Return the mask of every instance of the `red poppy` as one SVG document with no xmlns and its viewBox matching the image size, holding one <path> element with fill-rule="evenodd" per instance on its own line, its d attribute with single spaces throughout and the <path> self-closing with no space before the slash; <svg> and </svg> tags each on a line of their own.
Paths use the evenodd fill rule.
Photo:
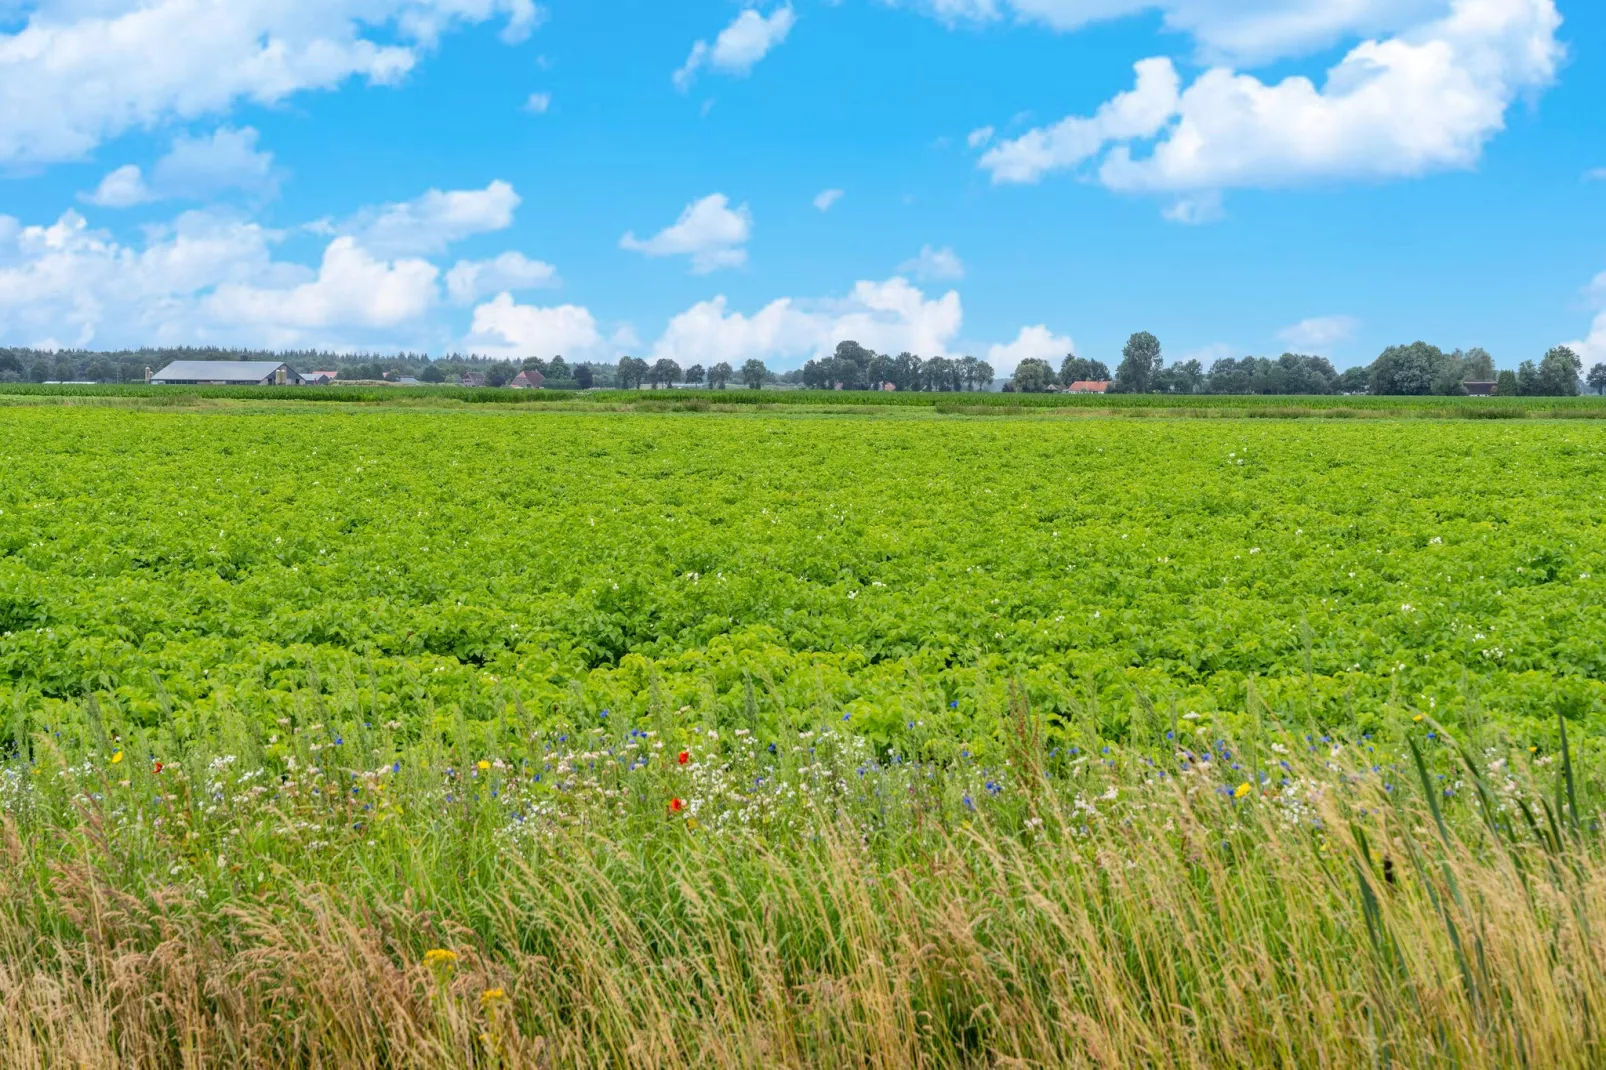
<svg viewBox="0 0 1606 1070">
<path fill-rule="evenodd" d="M 684 765 L 688 764 L 690 760 L 690 756 L 689 751 L 684 750 L 679 753 L 678 758 L 679 764 Z"/>
<path fill-rule="evenodd" d="M 163 771 L 163 762 L 157 761 L 154 765 L 154 773 L 159 774 Z"/>
<path fill-rule="evenodd" d="M 685 807 L 684 802 L 678 798 L 672 798 L 669 805 L 670 813 L 677 814 L 683 811 Z"/>
</svg>

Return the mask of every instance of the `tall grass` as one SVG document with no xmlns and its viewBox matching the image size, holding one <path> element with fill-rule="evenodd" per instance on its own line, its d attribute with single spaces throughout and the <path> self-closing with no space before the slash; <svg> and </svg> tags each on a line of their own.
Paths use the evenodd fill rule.
<svg viewBox="0 0 1606 1070">
<path fill-rule="evenodd" d="M 1012 713 L 1013 738 L 991 755 L 934 760 L 916 739 L 907 755 L 877 748 L 842 728 L 763 739 L 758 728 L 715 731 L 682 710 L 627 729 L 602 721 L 546 737 L 509 719 L 483 738 L 448 720 L 422 738 L 401 739 L 393 725 L 310 723 L 322 713 L 314 701 L 271 733 L 227 720 L 178 753 L 108 722 L 88 703 L 82 725 L 29 731 L 0 776 L 0 1060 L 6 1067 L 989 1066 L 1599 1066 L 1606 1061 L 1599 1011 L 1606 1001 L 1606 876 L 1590 769 L 1578 769 L 1564 735 L 1556 755 L 1465 750 L 1430 722 L 1411 725 L 1394 741 L 1265 733 L 1238 746 L 1189 720 L 1174 718 L 1169 742 L 1150 749 L 1047 743 L 1027 710 Z"/>
</svg>

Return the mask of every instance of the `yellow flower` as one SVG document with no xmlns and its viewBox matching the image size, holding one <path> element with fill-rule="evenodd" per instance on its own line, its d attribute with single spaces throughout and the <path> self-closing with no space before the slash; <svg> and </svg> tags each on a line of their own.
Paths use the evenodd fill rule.
<svg viewBox="0 0 1606 1070">
<path fill-rule="evenodd" d="M 111 764 L 117 764 L 123 761 L 124 753 L 122 750 L 118 750 L 111 759 Z"/>
<path fill-rule="evenodd" d="M 505 991 L 500 987 L 494 987 L 486 990 L 482 992 L 480 999 L 482 1006 L 488 1008 L 505 999 L 506 997 Z"/>
<path fill-rule="evenodd" d="M 1420 722 L 1424 720 L 1424 715 L 1420 714 L 1414 715 L 1413 721 Z"/>
<path fill-rule="evenodd" d="M 456 963 L 459 958 L 457 953 L 448 949 L 435 948 L 425 952 L 424 961 L 431 966 L 449 966 Z"/>
<path fill-rule="evenodd" d="M 491 763 L 486 760 L 480 760 L 477 764 L 479 770 L 484 771 L 488 771 L 491 767 Z"/>
<path fill-rule="evenodd" d="M 1244 782 L 1235 789 L 1234 793 L 1234 797 L 1240 799 L 1250 794 L 1252 790 L 1250 783 Z"/>
</svg>

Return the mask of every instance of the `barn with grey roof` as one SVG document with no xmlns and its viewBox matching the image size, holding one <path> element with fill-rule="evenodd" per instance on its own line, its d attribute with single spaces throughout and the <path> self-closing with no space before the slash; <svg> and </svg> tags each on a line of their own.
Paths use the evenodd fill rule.
<svg viewBox="0 0 1606 1070">
<path fill-rule="evenodd" d="M 237 385 L 241 386 L 304 385 L 305 380 L 284 362 L 266 361 L 174 361 L 150 378 L 152 385 Z"/>
</svg>

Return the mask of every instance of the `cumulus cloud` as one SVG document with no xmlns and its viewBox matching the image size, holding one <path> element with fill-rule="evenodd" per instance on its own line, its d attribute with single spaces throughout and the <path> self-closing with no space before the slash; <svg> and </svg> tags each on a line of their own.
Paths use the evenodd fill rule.
<svg viewBox="0 0 1606 1070">
<path fill-rule="evenodd" d="M 1032 130 L 1021 136 L 998 144 L 983 155 L 980 162 L 998 183 L 1033 183 L 1051 171 L 1074 168 L 1099 154 L 1109 142 L 1154 137 L 1165 127 L 1177 110 L 1181 80 L 1169 58 L 1152 58 L 1136 63 L 1136 88 L 1120 94 L 1100 107 L 1092 117 L 1069 117 L 1052 126 Z"/>
<path fill-rule="evenodd" d="M 638 239 L 633 232 L 628 232 L 620 239 L 620 247 L 652 257 L 689 256 L 695 273 L 704 274 L 723 268 L 740 266 L 746 263 L 747 253 L 745 246 L 751 237 L 752 225 L 751 211 L 745 204 L 732 210 L 725 194 L 716 193 L 685 207 L 677 222 L 647 240 Z"/>
<path fill-rule="evenodd" d="M 459 261 L 446 275 L 447 292 L 456 304 L 470 304 L 484 296 L 501 292 L 534 289 L 555 285 L 558 273 L 552 265 L 527 258 L 517 251 L 509 251 L 491 260 L 473 261 Z"/>
<path fill-rule="evenodd" d="M 1588 337 L 1566 344 L 1584 359 L 1586 369 L 1598 362 L 1606 362 L 1606 270 L 1595 277 L 1585 291 L 1586 297 L 1596 313 Z"/>
<path fill-rule="evenodd" d="M 350 325 L 387 328 L 420 318 L 437 301 L 439 269 L 422 259 L 380 260 L 347 235 L 331 241 L 315 277 L 292 287 L 267 287 L 245 284 L 227 284 L 218 287 L 205 301 L 205 309 L 212 320 L 265 328 L 291 337 L 305 330 Z"/>
<path fill-rule="evenodd" d="M 685 63 L 673 76 L 674 84 L 683 92 L 689 89 L 700 69 L 707 66 L 728 74 L 744 76 L 774 48 L 784 42 L 795 24 L 796 18 L 793 8 L 788 4 L 766 17 L 754 8 L 745 9 L 718 36 L 712 46 L 702 40 L 695 42 Z"/>
<path fill-rule="evenodd" d="M 1261 62 L 1322 49 L 1348 37 L 1389 33 L 1418 23 L 1444 7 L 1445 0 L 923 0 L 928 10 L 946 21 L 992 21 L 1012 16 L 1020 21 L 1038 23 L 1062 31 L 1073 31 L 1089 24 L 1159 10 L 1167 30 L 1187 35 L 1197 42 L 1204 57 L 1242 62 Z"/>
<path fill-rule="evenodd" d="M 1352 339 L 1360 322 L 1351 316 L 1333 315 L 1305 319 L 1280 331 L 1277 336 L 1283 342 L 1298 349 L 1311 350 L 1319 354 L 1325 353 L 1333 346 Z"/>
<path fill-rule="evenodd" d="M 1038 359 L 1047 361 L 1057 368 L 1060 362 L 1075 350 L 1074 341 L 1068 336 L 1055 334 L 1044 325 L 1022 327 L 1014 342 L 1006 344 L 994 344 L 987 351 L 987 361 L 994 369 L 997 375 L 1007 377 L 1012 374 L 1021 361 L 1027 359 Z"/>
<path fill-rule="evenodd" d="M 533 0 L 240 0 L 228 3 L 205 0 L 39 0 L 16 32 L 0 33 L 0 163 L 40 163 L 80 158 L 99 144 L 128 130 L 222 113 L 241 100 L 271 105 L 306 90 L 330 89 L 355 76 L 383 85 L 403 78 L 441 34 L 457 26 L 503 17 L 511 40 L 529 32 L 539 17 Z"/>
<path fill-rule="evenodd" d="M 971 131 L 967 138 L 967 143 L 971 149 L 980 149 L 991 142 L 996 132 L 994 127 L 989 125 Z"/>
<path fill-rule="evenodd" d="M 534 114 L 546 114 L 551 108 L 552 98 L 550 93 L 542 92 L 536 92 L 529 96 L 526 103 L 526 110 Z"/>
<path fill-rule="evenodd" d="M 506 357 L 563 355 L 573 359 L 606 359 L 612 355 L 593 315 L 586 308 L 571 304 L 552 307 L 540 307 L 516 303 L 510 294 L 503 292 L 489 302 L 478 306 L 474 312 L 471 332 L 465 344 L 474 352 Z"/>
<path fill-rule="evenodd" d="M 1330 69 L 1320 85 L 1299 75 L 1270 84 L 1222 65 L 1210 68 L 1185 89 L 1171 59 L 1160 57 L 1139 62 L 1135 88 L 1114 98 L 1090 117 L 1073 117 L 993 146 L 980 160 L 996 182 L 1036 182 L 1049 172 L 1092 166 L 1099 181 L 1117 190 L 1190 193 L 1248 186 L 1271 187 L 1338 178 L 1397 179 L 1476 164 L 1487 141 L 1503 128 L 1506 109 L 1521 95 L 1550 85 L 1564 52 L 1555 34 L 1561 22 L 1553 0 L 1451 0 L 1441 17 L 1411 24 L 1394 35 L 1360 42 Z M 1279 10 L 1317 17 L 1315 5 L 1278 5 L 1266 0 L 1260 14 L 1268 18 Z M 1405 4 L 1401 8 L 1418 17 L 1435 4 Z M 1376 15 L 1372 6 L 1357 0 L 1357 10 Z"/>
<path fill-rule="evenodd" d="M 238 130 L 224 127 L 203 138 L 180 136 L 155 166 L 148 183 L 138 165 L 126 165 L 107 174 L 95 192 L 84 199 L 104 207 L 122 207 L 169 198 L 204 199 L 234 188 L 266 197 L 276 194 L 279 182 L 272 153 L 257 150 L 258 132 L 249 127 Z"/>
<path fill-rule="evenodd" d="M 683 364 L 727 361 L 737 364 L 754 357 L 783 364 L 800 364 L 808 358 L 830 354 L 840 340 L 850 338 L 878 351 L 895 353 L 907 351 L 930 357 L 947 353 L 963 322 L 960 294 L 953 291 L 931 299 L 901 276 L 882 282 L 860 281 L 846 297 L 820 300 L 779 298 L 751 315 L 731 310 L 727 298 L 722 295 L 698 304 L 673 318 L 653 349 L 653 356 L 671 358 Z"/>
<path fill-rule="evenodd" d="M 965 272 L 964 264 L 951 247 L 936 248 L 928 244 L 923 246 L 918 255 L 900 265 L 898 269 L 900 274 L 911 275 L 923 281 L 938 281 L 963 279 Z"/>
<path fill-rule="evenodd" d="M 212 338 L 199 299 L 219 284 L 291 285 L 306 269 L 273 261 L 270 248 L 278 236 L 260 225 L 209 212 L 187 212 L 169 225 L 149 229 L 142 250 L 121 244 L 105 232 L 93 229 L 82 215 L 70 210 L 51 225 L 22 226 L 14 218 L 0 217 L 0 337 L 14 344 L 32 344 L 46 337 L 81 347 L 100 342 L 127 344 L 190 342 Z"/>
<path fill-rule="evenodd" d="M 828 212 L 844 195 L 843 189 L 825 189 L 815 196 L 812 203 L 816 209 L 822 212 Z"/>
<path fill-rule="evenodd" d="M 430 191 L 415 199 L 366 210 L 336 228 L 338 232 L 353 236 L 362 247 L 381 256 L 415 255 L 436 253 L 469 236 L 503 230 L 510 226 L 521 199 L 509 182 L 496 180 L 482 190 Z"/>
</svg>

